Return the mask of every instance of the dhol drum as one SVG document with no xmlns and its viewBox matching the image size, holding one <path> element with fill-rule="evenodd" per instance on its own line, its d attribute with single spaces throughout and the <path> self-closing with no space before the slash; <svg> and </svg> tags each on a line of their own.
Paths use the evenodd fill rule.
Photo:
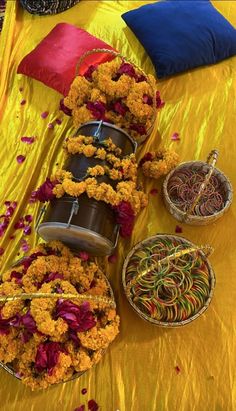
<svg viewBox="0 0 236 411">
<path fill-rule="evenodd" d="M 43 207 L 38 220 L 37 229 L 38 234 L 46 241 L 59 240 L 65 243 L 71 248 L 75 250 L 86 250 L 90 255 L 102 256 L 112 254 L 117 244 L 119 233 L 119 225 L 116 224 L 114 212 L 110 206 L 104 202 L 89 198 L 85 193 L 77 198 L 66 195 L 59 199 L 55 199 L 49 203 L 47 207 Z M 95 136 L 95 145 L 99 146 L 106 138 L 111 138 L 114 144 L 121 149 L 124 156 L 136 152 L 137 144 L 126 132 L 111 124 L 97 121 L 84 123 L 77 131 L 76 136 L 80 135 L 91 136 Z M 75 154 L 68 157 L 64 168 L 73 174 L 75 181 L 81 181 L 86 175 L 88 167 L 92 167 L 98 164 L 104 165 L 105 161 L 93 158 L 88 158 L 82 154 Z M 105 175 L 97 178 L 98 182 L 105 182 L 110 184 L 115 188 L 116 182 Z M 43 223 L 40 221 L 44 213 Z"/>
</svg>

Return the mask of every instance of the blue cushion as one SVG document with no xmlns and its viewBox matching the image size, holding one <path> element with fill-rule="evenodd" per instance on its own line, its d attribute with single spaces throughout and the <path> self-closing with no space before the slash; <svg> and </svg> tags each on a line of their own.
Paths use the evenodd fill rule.
<svg viewBox="0 0 236 411">
<path fill-rule="evenodd" d="M 232 25 L 220 14 L 208 0 L 199 1 L 167 0 L 145 5 L 137 9 L 124 13 L 122 17 L 140 41 L 154 64 L 158 78 L 162 78 L 177 73 L 182 72 L 195 67 L 206 65 L 213 64 L 236 54 L 236 31 Z"/>
</svg>

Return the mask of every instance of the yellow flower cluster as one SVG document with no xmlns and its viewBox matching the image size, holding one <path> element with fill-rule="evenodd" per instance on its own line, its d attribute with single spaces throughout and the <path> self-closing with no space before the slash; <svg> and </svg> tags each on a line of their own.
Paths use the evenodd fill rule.
<svg viewBox="0 0 236 411">
<path fill-rule="evenodd" d="M 119 318 L 114 307 L 107 304 L 107 297 L 112 299 L 109 283 L 95 262 L 90 260 L 85 261 L 72 253 L 68 248 L 58 241 L 54 241 L 47 243 L 43 243 L 33 250 L 28 258 L 31 264 L 26 269 L 23 261 L 19 261 L 17 266 L 3 274 L 0 294 L 7 295 L 12 295 L 24 293 L 62 293 L 62 299 L 41 297 L 28 300 L 20 300 L 5 302 L 1 307 L 1 315 L 4 320 L 9 320 L 9 324 L 5 326 L 4 332 L 0 340 L 0 361 L 9 365 L 20 375 L 23 382 L 33 390 L 45 388 L 52 384 L 69 380 L 75 373 L 86 371 L 99 361 L 104 351 L 115 338 L 119 331 Z M 58 301 L 73 303 L 80 308 L 84 301 L 88 301 L 89 313 L 95 325 L 90 326 L 87 330 L 74 331 L 74 337 L 70 337 L 70 324 L 60 315 L 55 316 Z M 39 345 L 41 346 L 49 343 L 54 343 L 61 348 L 58 354 L 57 360 L 52 369 L 40 371 L 36 366 Z M 23 321 L 20 326 L 12 325 L 12 320 L 16 315 L 18 319 L 25 315 L 30 316 L 31 327 L 29 330 Z M 63 294 L 70 293 L 79 297 L 69 300 L 63 300 Z M 23 276 L 20 283 L 17 276 L 11 276 L 13 271 Z M 22 345 L 22 336 L 25 332 L 28 338 Z M 33 322 L 37 330 L 32 332 Z M 80 343 L 76 344 L 73 338 L 77 338 Z M 80 295 L 84 297 L 82 301 Z"/>
<path fill-rule="evenodd" d="M 155 152 L 150 152 L 153 158 L 151 161 L 146 161 L 142 164 L 142 168 L 143 174 L 147 177 L 158 179 L 160 177 L 169 173 L 179 162 L 179 155 L 173 151 L 168 149 L 161 149 Z"/>
<path fill-rule="evenodd" d="M 68 96 L 64 100 L 64 104 L 72 110 L 73 121 L 76 128 L 85 122 L 96 119 L 96 112 L 90 111 L 87 103 L 102 103 L 105 108 L 104 119 L 109 121 L 126 130 L 135 139 L 140 137 L 140 133 L 136 129 L 131 127 L 131 125 L 137 125 L 142 126 L 148 131 L 152 125 L 155 113 L 154 103 L 155 105 L 156 83 L 155 78 L 151 75 L 143 77 L 142 81 L 136 81 L 142 74 L 137 68 L 133 67 L 136 76 L 130 76 L 129 73 L 119 74 L 119 70 L 124 62 L 119 56 L 112 60 L 112 61 L 100 64 L 92 74 L 90 82 L 84 76 L 77 76 L 72 83 Z M 123 106 L 119 110 L 115 105 L 117 102 Z M 149 97 L 147 102 L 144 97 Z"/>
<path fill-rule="evenodd" d="M 58 170 L 51 178 L 52 182 L 56 180 L 60 183 L 55 185 L 53 192 L 56 198 L 61 198 L 65 193 L 73 197 L 78 197 L 85 192 L 89 198 L 93 198 L 99 201 L 103 201 L 113 206 L 117 206 L 120 202 L 125 201 L 130 202 L 136 216 L 141 209 L 147 205 L 147 197 L 145 193 L 137 188 L 137 163 L 134 153 L 124 157 L 117 157 L 121 154 L 121 150 L 114 144 L 110 138 L 102 142 L 103 147 L 99 147 L 98 144 L 92 144 L 94 138 L 80 135 L 77 137 L 68 138 L 64 146 L 67 153 L 72 154 L 82 154 L 88 157 L 98 157 L 114 167 L 112 169 L 107 165 L 102 165 L 98 164 L 93 167 L 89 167 L 87 171 L 86 177 L 83 181 L 77 182 L 73 181 L 72 174 L 64 170 Z M 119 181 L 115 188 L 104 182 L 99 183 L 95 177 L 102 176 L 106 174 L 110 179 Z"/>
</svg>

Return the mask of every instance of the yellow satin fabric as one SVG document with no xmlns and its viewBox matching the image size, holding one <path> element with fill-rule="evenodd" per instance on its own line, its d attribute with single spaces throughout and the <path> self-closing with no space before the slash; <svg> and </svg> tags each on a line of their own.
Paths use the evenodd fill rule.
<svg viewBox="0 0 236 411">
<path fill-rule="evenodd" d="M 161 182 L 143 180 L 147 192 L 157 187 L 160 193 L 149 197 L 149 207 L 138 216 L 131 241 L 119 240 L 119 258 L 117 264 L 109 264 L 101 259 L 113 286 L 121 319 L 121 330 L 119 336 L 109 349 L 101 362 L 78 380 L 56 386 L 43 392 L 32 392 L 4 371 L 0 370 L 0 409 L 6 411 L 72 411 L 88 399 L 95 398 L 103 411 L 236 411 L 235 359 L 236 361 L 235 342 L 236 259 L 235 250 L 235 202 L 230 210 L 220 221 L 205 227 L 193 227 L 182 224 L 184 236 L 198 245 L 208 243 L 216 249 L 210 260 L 216 273 L 217 283 L 212 304 L 203 316 L 188 326 L 173 330 L 157 328 L 141 320 L 131 308 L 125 298 L 121 284 L 122 263 L 130 248 L 139 241 L 156 233 L 174 233 L 177 222 L 170 215 L 165 208 L 161 196 Z M 37 45 L 58 22 L 68 22 L 83 28 L 112 45 L 124 55 L 130 58 L 147 72 L 154 73 L 151 62 L 141 45 L 119 16 L 125 12 L 148 2 L 142 1 L 84 1 L 62 14 L 46 17 L 33 16 L 22 10 L 15 1 L 7 1 L 6 18 L 0 40 L 1 75 L 0 94 L 0 119 L 1 123 L 0 142 L 0 165 L 1 213 L 5 210 L 3 204 L 5 200 L 16 200 L 19 204 L 11 224 L 0 244 L 6 250 L 0 262 L 2 271 L 16 258 L 19 250 L 21 233 L 17 231 L 15 239 L 9 240 L 14 224 L 20 216 L 31 213 L 36 217 L 39 206 L 27 204 L 30 193 L 51 173 L 56 163 L 62 164 L 63 158 L 61 147 L 66 134 L 70 135 L 73 131 L 72 121 L 65 116 L 61 125 L 50 131 L 46 125 L 62 115 L 58 110 L 60 95 L 37 81 L 16 74 L 17 67 L 22 58 Z M 180 155 L 182 161 L 197 159 L 204 160 L 213 148 L 221 150 L 218 165 L 234 184 L 236 180 L 235 164 L 236 146 L 235 126 L 236 122 L 236 56 L 211 67 L 199 68 L 159 82 L 159 90 L 166 103 L 158 115 L 155 129 L 151 137 L 138 151 L 138 159 L 147 151 L 155 149 L 162 145 L 175 149 Z M 232 1 L 213 1 L 214 6 L 236 27 L 236 3 Z M 29 146 L 20 141 L 20 136 L 36 136 L 36 142 Z M 20 165 L 15 161 L 18 154 L 26 155 L 26 161 Z M 180 133 L 180 142 L 173 142 L 170 138 L 174 132 Z M 43 121 L 39 115 L 44 111 L 49 111 L 49 117 Z M 29 237 L 32 246 L 39 240 L 34 234 Z M 85 386 L 89 393 L 83 397 L 80 392 Z M 26 106 L 19 105 L 22 98 L 27 100 Z M 180 369 L 179 373 L 174 369 L 177 365 Z M 18 91 L 23 86 L 23 93 Z"/>
</svg>

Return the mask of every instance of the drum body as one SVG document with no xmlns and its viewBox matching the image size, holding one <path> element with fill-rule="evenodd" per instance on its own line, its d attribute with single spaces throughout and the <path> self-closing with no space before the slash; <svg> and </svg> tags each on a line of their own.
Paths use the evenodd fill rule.
<svg viewBox="0 0 236 411">
<path fill-rule="evenodd" d="M 88 198 L 87 194 L 83 194 L 77 198 L 66 195 L 59 199 L 52 200 L 46 209 L 42 224 L 41 222 L 37 229 L 39 235 L 46 241 L 59 240 L 63 242 L 71 248 L 75 250 L 86 250 L 90 255 L 102 256 L 112 254 L 117 244 L 119 232 L 119 226 L 116 224 L 114 212 L 109 204 L 102 201 L 98 201 L 92 198 Z M 105 123 L 95 121 L 82 125 L 75 135 L 96 136 L 98 141 L 94 144 L 99 145 L 100 142 L 110 137 L 115 145 L 122 149 L 122 154 L 127 155 L 136 151 L 136 144 L 128 134 L 115 126 Z M 88 167 L 93 167 L 98 164 L 105 165 L 105 161 L 93 158 L 88 158 L 82 154 L 69 155 L 64 168 L 72 173 L 75 180 L 81 181 L 86 175 Z M 115 188 L 117 182 L 105 175 L 97 178 L 98 182 L 104 182 L 109 184 Z"/>
</svg>

